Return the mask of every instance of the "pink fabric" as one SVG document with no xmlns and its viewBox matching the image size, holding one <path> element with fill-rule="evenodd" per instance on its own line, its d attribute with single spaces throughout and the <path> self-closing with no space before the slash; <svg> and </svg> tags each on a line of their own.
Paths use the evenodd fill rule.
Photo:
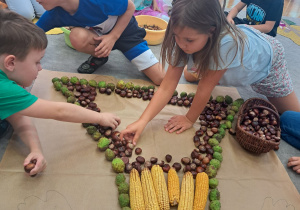
<svg viewBox="0 0 300 210">
<path fill-rule="evenodd" d="M 141 15 L 148 15 L 157 17 L 161 18 L 163 15 L 168 16 L 168 14 L 164 11 L 163 6 L 163 0 L 155 0 L 157 1 L 157 5 L 158 7 L 161 11 L 162 12 L 156 11 L 153 10 L 153 6 L 152 5 L 149 7 L 145 8 L 142 10 L 137 10 L 134 12 L 134 16 Z"/>
</svg>

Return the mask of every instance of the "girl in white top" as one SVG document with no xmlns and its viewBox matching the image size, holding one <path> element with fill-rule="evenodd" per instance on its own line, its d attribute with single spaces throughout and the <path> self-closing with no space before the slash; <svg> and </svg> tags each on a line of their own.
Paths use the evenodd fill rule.
<svg viewBox="0 0 300 210">
<path fill-rule="evenodd" d="M 163 66 L 168 61 L 169 67 L 161 85 L 144 112 L 137 121 L 129 125 L 126 129 L 121 132 L 121 136 L 136 142 L 148 122 L 154 118 L 164 107 L 168 102 L 172 95 L 184 70 L 184 66 L 188 66 L 185 75 L 187 80 L 194 81 L 199 80 L 197 90 L 192 105 L 186 114 L 173 116 L 165 125 L 165 130 L 171 133 L 175 131 L 179 134 L 185 130 L 191 128 L 198 118 L 208 101 L 215 86 L 219 84 L 229 86 L 237 86 L 250 85 L 257 92 L 266 95 L 270 102 L 275 105 L 280 113 L 289 110 L 300 112 L 300 104 L 293 90 L 292 83 L 287 70 L 283 47 L 276 39 L 244 25 L 237 27 L 231 24 L 227 21 L 222 9 L 218 0 L 177 0 L 175 2 L 162 46 L 162 58 Z"/>
</svg>

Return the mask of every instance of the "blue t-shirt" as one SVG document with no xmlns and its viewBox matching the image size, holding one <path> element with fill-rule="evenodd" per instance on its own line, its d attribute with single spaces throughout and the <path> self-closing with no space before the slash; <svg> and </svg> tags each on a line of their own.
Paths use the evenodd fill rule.
<svg viewBox="0 0 300 210">
<path fill-rule="evenodd" d="M 56 27 L 72 26 L 77 27 L 92 27 L 96 27 L 100 33 L 107 33 L 114 25 L 117 19 L 117 16 L 123 15 L 126 11 L 128 6 L 128 1 L 122 0 L 115 0 L 111 1 L 105 0 L 80 0 L 78 8 L 75 14 L 71 15 L 62 8 L 60 7 L 56 7 L 50 11 L 46 11 L 39 20 L 36 25 L 43 29 L 44 31 L 48 31 Z M 104 23 L 111 18 L 113 19 L 112 24 L 108 25 Z"/>
<path fill-rule="evenodd" d="M 247 5 L 246 14 L 246 20 L 248 25 L 252 25 L 265 24 L 266 21 L 275 21 L 275 24 L 272 30 L 268 33 L 267 34 L 272 36 L 276 36 L 277 32 L 277 28 L 279 25 L 282 15 L 283 10 L 284 0 L 240 0 Z"/>
<path fill-rule="evenodd" d="M 14 114 L 27 108 L 37 101 L 38 98 L 28 92 L 23 88 L 8 78 L 6 74 L 1 70 L 0 71 L 0 119 L 2 120 Z"/>
<path fill-rule="evenodd" d="M 243 54 L 242 62 L 241 64 L 242 49 L 238 49 L 237 53 L 235 57 L 234 56 L 236 52 L 235 48 L 232 49 L 234 42 L 233 38 L 229 35 L 224 36 L 221 40 L 220 47 L 220 51 L 219 66 L 220 67 L 216 68 L 214 63 L 211 61 L 209 69 L 213 70 L 217 70 L 228 69 L 220 80 L 218 84 L 225 86 L 232 86 L 237 87 L 250 85 L 256 82 L 260 82 L 261 81 L 268 76 L 272 65 L 273 50 L 271 44 L 262 36 L 260 32 L 244 25 L 236 25 L 246 34 L 246 42 Z M 192 55 L 188 55 L 187 70 L 192 73 L 196 71 L 194 64 Z M 182 64 L 178 65 L 182 67 Z"/>
</svg>

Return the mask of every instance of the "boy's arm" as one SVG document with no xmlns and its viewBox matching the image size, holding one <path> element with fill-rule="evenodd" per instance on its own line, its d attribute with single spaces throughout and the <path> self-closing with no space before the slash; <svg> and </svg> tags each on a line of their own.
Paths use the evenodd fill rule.
<svg viewBox="0 0 300 210">
<path fill-rule="evenodd" d="M 227 16 L 228 23 L 229 21 L 232 24 L 234 24 L 233 18 L 235 18 L 240 11 L 246 6 L 246 4 L 242 2 L 239 2 L 238 4 L 231 9 Z"/>
<path fill-rule="evenodd" d="M 63 102 L 58 102 L 50 101 L 39 99 L 37 101 L 27 108 L 19 112 L 19 114 L 26 116 L 38 118 L 51 119 L 62 121 L 80 123 L 97 123 L 103 126 L 108 126 L 114 129 L 120 124 L 120 118 L 115 115 L 111 113 L 99 113 L 82 107 L 74 104 Z"/>
<path fill-rule="evenodd" d="M 161 12 L 161 11 L 157 4 L 157 0 L 153 0 L 152 5 L 153 3 L 152 7 L 153 5 L 153 10 L 156 11 Z"/>
<path fill-rule="evenodd" d="M 249 26 L 254 28 L 258 30 L 263 33 L 269 33 L 273 28 L 276 22 L 277 21 L 266 21 L 265 24 L 255 25 L 249 25 Z"/>
<path fill-rule="evenodd" d="M 119 16 L 117 21 L 114 27 L 110 33 L 106 35 L 103 35 L 99 37 L 95 37 L 94 39 L 99 42 L 100 40 L 100 44 L 95 48 L 95 55 L 100 58 L 101 57 L 108 57 L 115 43 L 119 38 L 127 26 L 130 21 L 135 10 L 135 6 L 133 2 L 130 0 L 128 0 L 128 5 L 127 9 L 123 15 Z"/>
<path fill-rule="evenodd" d="M 24 162 L 24 166 L 31 162 L 29 161 L 36 160 L 36 164 L 35 168 L 30 172 L 30 175 L 33 175 L 42 171 L 46 166 L 46 161 L 42 153 L 42 150 L 40 142 L 37 131 L 34 125 L 29 117 L 23 116 L 17 113 L 13 115 L 7 118 L 7 119 L 13 127 L 15 132 L 29 149 L 30 153 L 27 157 Z"/>
</svg>

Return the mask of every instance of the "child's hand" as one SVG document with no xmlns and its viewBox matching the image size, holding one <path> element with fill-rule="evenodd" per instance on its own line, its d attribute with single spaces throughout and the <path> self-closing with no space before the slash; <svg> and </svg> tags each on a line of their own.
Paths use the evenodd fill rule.
<svg viewBox="0 0 300 210">
<path fill-rule="evenodd" d="M 167 131 L 171 133 L 175 131 L 178 131 L 175 133 L 179 134 L 188 129 L 192 127 L 193 125 L 193 123 L 184 115 L 176 115 L 178 116 L 173 116 L 164 127 L 165 129 L 165 131 Z"/>
<path fill-rule="evenodd" d="M 287 165 L 289 167 L 293 167 L 293 170 L 299 174 L 300 174 L 300 157 L 292 157 L 290 158 L 289 159 Z"/>
<path fill-rule="evenodd" d="M 44 158 L 43 154 L 39 152 L 31 152 L 24 161 L 23 165 L 25 166 L 31 162 L 31 161 L 36 160 L 35 167 L 30 171 L 29 175 L 31 175 L 31 176 L 41 172 L 46 168 L 47 164 L 46 160 Z"/>
<path fill-rule="evenodd" d="M 100 43 L 95 49 L 95 53 L 96 57 L 100 58 L 101 57 L 108 57 L 114 45 L 117 40 L 112 36 L 108 34 L 109 35 L 103 35 L 98 37 L 94 37 L 95 41 L 98 42 L 100 41 Z"/>
<path fill-rule="evenodd" d="M 120 118 L 114 114 L 112 113 L 99 113 L 103 116 L 101 116 L 101 121 L 99 123 L 100 125 L 105 126 L 111 127 L 112 129 L 116 129 L 117 127 L 121 122 Z"/>
<path fill-rule="evenodd" d="M 160 12 L 161 14 L 161 11 L 157 5 L 153 5 L 153 10 L 156 11 Z"/>
<path fill-rule="evenodd" d="M 126 138 L 125 139 L 128 141 L 132 141 L 135 146 L 137 142 L 139 137 L 147 124 L 148 123 L 143 121 L 139 120 L 127 126 L 125 130 L 121 131 L 120 135 L 120 139 Z"/>
<path fill-rule="evenodd" d="M 229 23 L 234 25 L 235 24 L 233 19 L 232 18 L 227 16 L 227 20 Z"/>
</svg>

